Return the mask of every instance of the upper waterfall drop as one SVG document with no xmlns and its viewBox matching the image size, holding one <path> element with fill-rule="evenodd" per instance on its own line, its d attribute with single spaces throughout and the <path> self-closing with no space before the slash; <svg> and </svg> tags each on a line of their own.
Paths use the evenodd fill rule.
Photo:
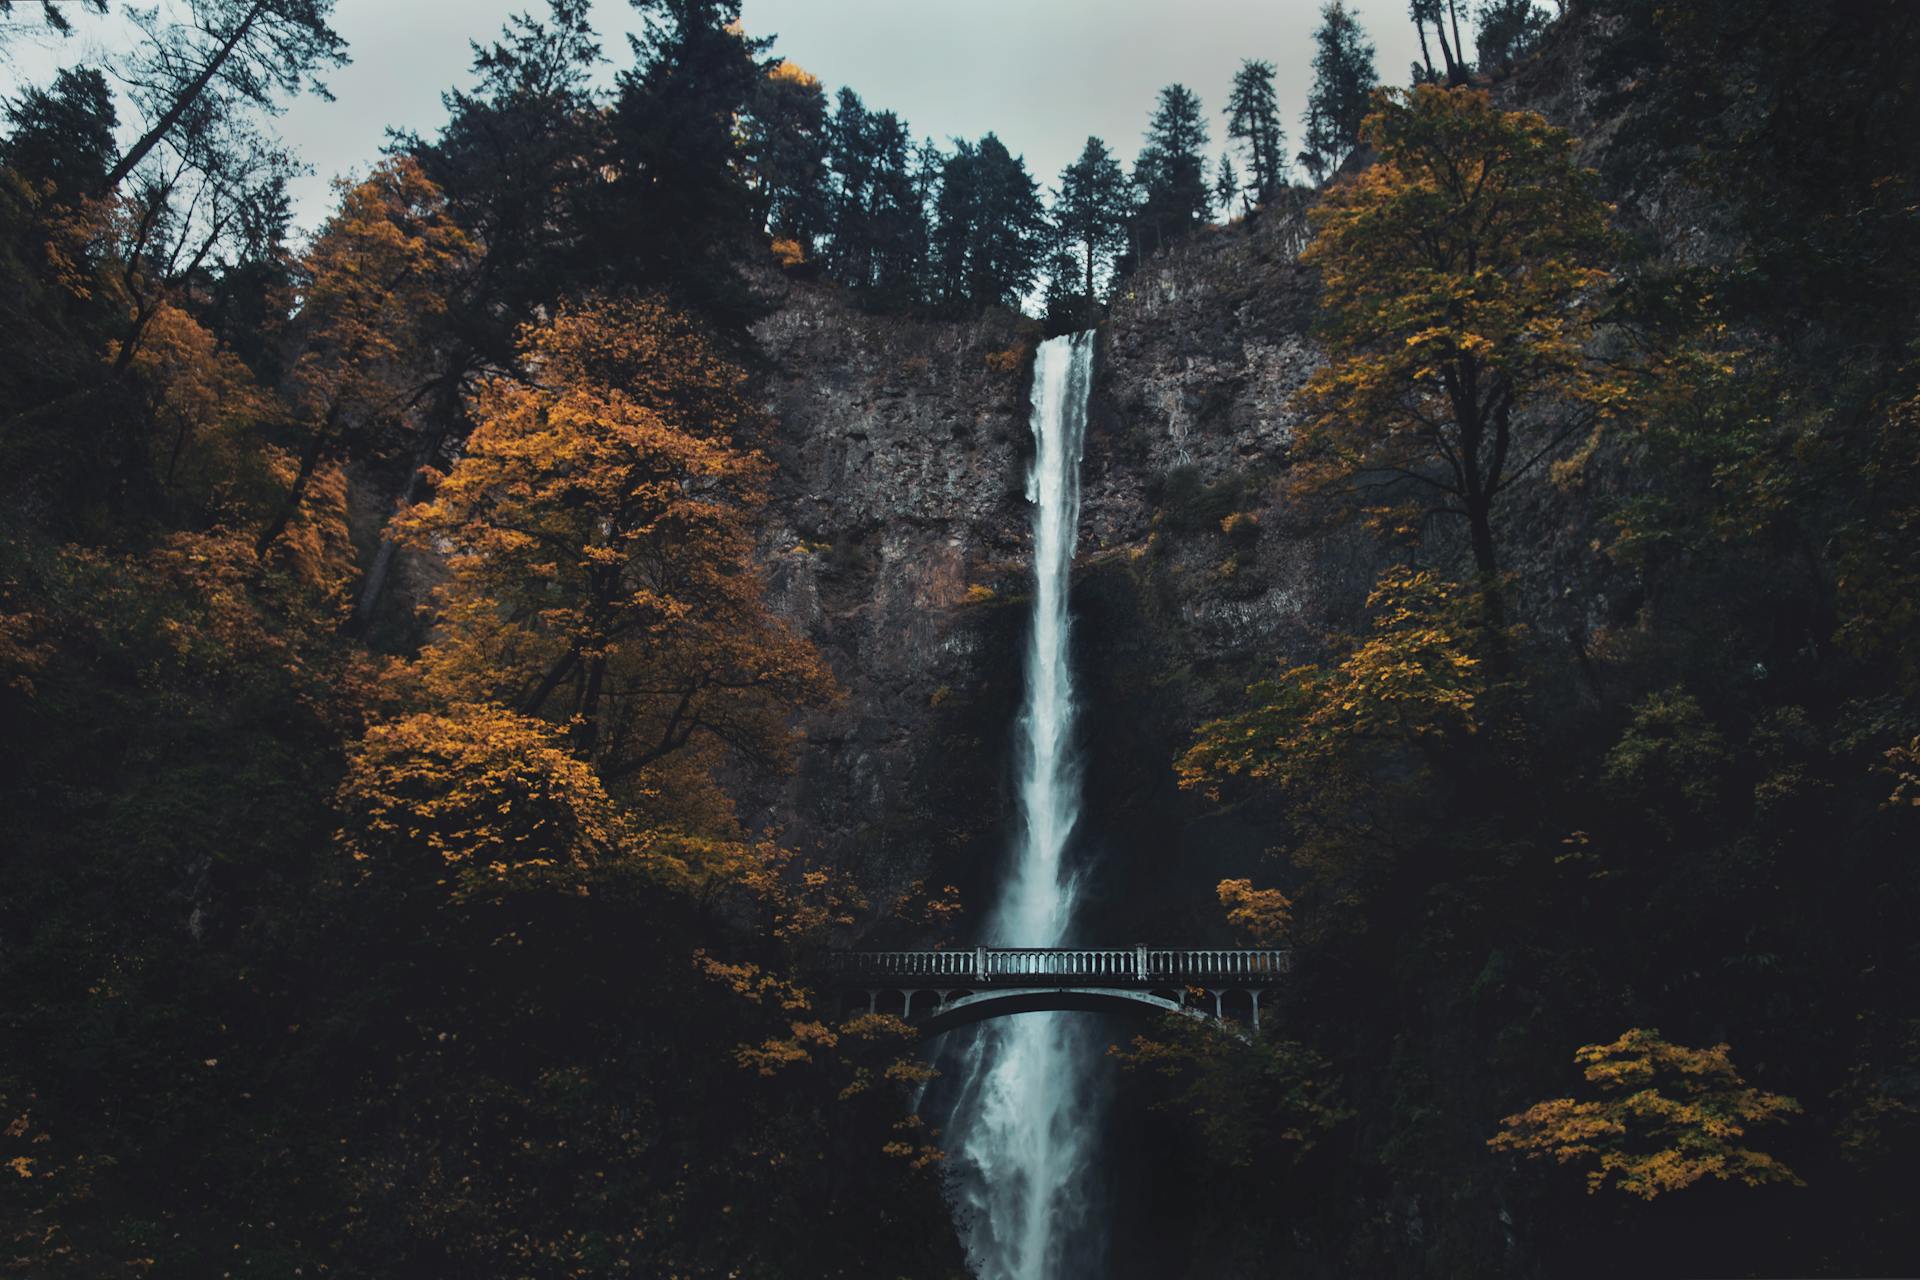
<svg viewBox="0 0 1920 1280">
<path fill-rule="evenodd" d="M 1087 1234 L 1091 1216 L 1090 1157 L 1096 1128 L 1092 1114 L 1099 1047 L 1085 1022 L 1072 1013 L 1027 1013 L 984 1027 L 967 1042 L 959 1061 L 960 1087 L 950 1120 L 967 1244 L 981 1280 L 1073 1280 L 1096 1274 L 1097 1242 Z M 988 921 L 989 935 L 1000 946 L 1058 946 L 1074 928 L 1075 877 L 1065 858 L 1080 812 L 1080 777 L 1075 755 L 1076 708 L 1070 658 L 1069 590 L 1080 509 L 1080 474 L 1095 337 L 1086 332 L 1047 340 L 1036 352 L 1031 399 L 1035 451 L 1025 489 L 1033 508 L 1033 610 L 1025 661 L 1025 692 L 1016 731 L 1019 829 L 1008 874 Z"/>
<path fill-rule="evenodd" d="M 1033 379 L 1032 414 L 1035 454 L 1027 475 L 1026 495 L 1033 508 L 1034 605 L 1025 662 L 1025 691 L 1017 731 L 1019 842 L 1008 880 L 1003 886 L 991 922 L 992 936 L 1013 945 L 1050 946 L 1064 943 L 1072 920 L 1074 886 L 1062 859 L 1080 813 L 1080 780 L 1073 754 L 1076 709 L 1069 651 L 1071 626 L 1068 598 L 1080 509 L 1080 471 L 1094 343 L 1092 331 L 1049 339 L 1037 349 Z"/>
</svg>

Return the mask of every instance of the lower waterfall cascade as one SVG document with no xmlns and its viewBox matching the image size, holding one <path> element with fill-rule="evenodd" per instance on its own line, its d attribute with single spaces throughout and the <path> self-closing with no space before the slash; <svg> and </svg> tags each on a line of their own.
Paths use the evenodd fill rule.
<svg viewBox="0 0 1920 1280">
<path fill-rule="evenodd" d="M 951 1067 L 959 1086 L 947 1127 L 961 1229 L 980 1280 L 1070 1280 L 1090 1265 L 1091 1159 L 1096 1122 L 1099 1045 L 1085 1019 L 1070 1013 L 1030 1013 L 986 1024 L 964 1040 Z M 1077 884 L 1065 856 L 1081 811 L 1081 781 L 1074 750 L 1076 710 L 1070 661 L 1068 596 L 1080 507 L 1080 467 L 1096 336 L 1091 331 L 1049 339 L 1036 351 L 1031 398 L 1035 449 L 1025 493 L 1033 508 L 1033 609 L 1025 661 L 1025 690 L 1016 730 L 1018 832 L 1009 869 L 988 920 L 988 935 L 998 945 L 1054 947 L 1066 943 L 1074 922 Z"/>
</svg>

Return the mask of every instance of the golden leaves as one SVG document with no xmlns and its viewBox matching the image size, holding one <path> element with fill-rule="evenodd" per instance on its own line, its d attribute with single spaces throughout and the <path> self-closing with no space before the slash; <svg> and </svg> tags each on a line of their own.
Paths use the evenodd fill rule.
<svg viewBox="0 0 1920 1280">
<path fill-rule="evenodd" d="M 1749 1087 L 1731 1064 L 1729 1046 L 1723 1043 L 1700 1050 L 1666 1041 L 1656 1030 L 1634 1028 L 1610 1043 L 1584 1045 L 1574 1054 L 1588 1083 L 1597 1087 L 1598 1097 L 1551 1099 L 1506 1118 L 1488 1146 L 1534 1158 L 1552 1157 L 1559 1163 L 1594 1163 L 1586 1176 L 1589 1194 L 1607 1185 L 1648 1200 L 1709 1178 L 1755 1186 L 1771 1183 L 1805 1184 L 1775 1157 L 1741 1143 L 1750 1127 L 1779 1121 L 1802 1111 L 1796 1100 Z"/>
<path fill-rule="evenodd" d="M 1880 807 L 1887 809 L 1910 808 L 1920 809 L 1920 735 L 1904 746 L 1897 745 L 1886 751 L 1884 771 L 1895 778 L 1895 788 Z"/>
<path fill-rule="evenodd" d="M 1226 909 L 1228 923 L 1254 945 L 1272 946 L 1286 936 L 1292 924 L 1292 901 L 1277 889 L 1255 889 L 1249 879 L 1229 879 L 1219 882 L 1216 892 L 1222 907 Z"/>
<path fill-rule="evenodd" d="M 761 430 L 762 416 L 745 396 L 745 373 L 719 357 L 692 323 L 655 299 L 600 299 L 572 307 L 522 333 L 522 353 L 541 378 L 536 386 L 502 378 L 486 381 L 471 400 L 477 425 L 463 454 L 434 495 L 401 522 L 404 537 L 446 551 L 454 572 L 441 592 L 442 629 L 421 660 L 429 686 L 448 700 L 484 695 L 567 724 L 607 776 L 650 786 L 663 762 L 702 741 L 718 742 L 763 764 L 783 761 L 789 745 L 788 712 L 831 697 L 833 680 L 809 643 L 767 607 L 755 550 L 755 520 L 765 500 L 770 463 L 737 438 Z"/>
<path fill-rule="evenodd" d="M 588 766 L 569 752 L 554 727 L 492 704 L 459 704 L 442 713 L 421 712 L 371 726 L 349 753 L 348 770 L 336 798 L 344 821 L 339 838 L 344 853 L 360 865 L 363 877 L 444 883 L 454 901 L 537 886 L 578 886 L 581 874 L 614 857 L 644 858 L 637 836 Z"/>
<path fill-rule="evenodd" d="M 1573 163 L 1569 138 L 1532 113 L 1499 111 L 1481 91 L 1423 86 L 1410 92 L 1381 93 L 1366 126 L 1382 158 L 1356 179 L 1330 188 L 1311 217 L 1316 235 L 1303 256 L 1321 272 L 1324 333 L 1331 357 L 1298 394 L 1309 420 L 1296 445 L 1295 493 L 1334 493 L 1364 509 L 1384 509 L 1417 497 L 1419 516 L 1491 502 L 1514 471 L 1557 441 L 1561 419 L 1603 421 L 1617 408 L 1617 377 L 1591 356 L 1600 294 L 1611 277 L 1599 262 L 1608 245 L 1606 207 L 1595 195 L 1592 175 Z M 1390 531 L 1416 527 L 1402 513 L 1375 522 Z M 1508 435 L 1535 437 L 1522 448 L 1509 448 Z"/>
<path fill-rule="evenodd" d="M 340 207 L 322 228 L 303 264 L 309 280 L 298 315 L 309 337 L 288 378 L 297 403 L 315 419 L 394 412 L 415 381 L 413 367 L 421 357 L 426 322 L 444 313 L 460 276 L 478 260 L 478 247 L 449 217 L 444 196 L 413 157 L 401 155 L 385 160 L 359 184 L 340 183 Z"/>
<path fill-rule="evenodd" d="M 1478 651 L 1486 644 L 1474 593 L 1431 572 L 1397 567 L 1384 573 L 1368 599 L 1374 615 L 1367 635 L 1353 642 L 1346 656 L 1334 667 L 1297 666 L 1248 689 L 1248 709 L 1202 726 L 1176 767 L 1183 788 L 1213 788 L 1228 777 L 1241 776 L 1291 785 L 1367 742 L 1392 741 L 1409 743 L 1477 732 L 1477 708 L 1486 684 Z"/>
</svg>

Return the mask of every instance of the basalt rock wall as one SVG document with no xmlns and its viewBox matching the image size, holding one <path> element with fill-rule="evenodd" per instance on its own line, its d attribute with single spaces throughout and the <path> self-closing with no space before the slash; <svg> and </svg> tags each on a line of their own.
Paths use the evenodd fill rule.
<svg viewBox="0 0 1920 1280">
<path fill-rule="evenodd" d="M 1196 232 L 1122 281 L 1102 327 L 1083 468 L 1084 501 L 1075 592 L 1076 672 L 1082 688 L 1088 800 L 1081 857 L 1102 862 L 1090 911 L 1107 929 L 1204 934 L 1220 925 L 1205 888 L 1259 851 L 1261 815 L 1221 813 L 1174 788 L 1171 764 L 1197 722 L 1220 711 L 1273 664 L 1313 661 L 1328 653 L 1328 637 L 1358 626 L 1378 571 L 1397 558 L 1466 574 L 1465 531 L 1438 517 L 1412 543 L 1389 546 L 1364 528 L 1315 518 L 1288 494 L 1289 449 L 1301 420 L 1294 396 L 1324 359 L 1312 333 L 1318 280 L 1298 259 L 1308 228 L 1299 214 L 1266 213 Z M 778 306 L 755 332 L 770 361 L 764 399 L 781 424 L 771 451 L 780 468 L 765 552 L 776 600 L 823 648 L 847 693 L 842 706 L 809 720 L 797 772 L 755 799 L 749 819 L 858 870 L 871 888 L 890 893 L 923 879 L 983 887 L 1006 840 L 1008 759 L 1019 690 L 1030 536 L 1022 483 L 1031 449 L 1026 388 L 1039 326 L 1004 311 L 953 322 L 867 315 L 818 282 L 783 281 Z M 1580 488 L 1556 488 L 1543 465 L 1506 496 L 1499 535 L 1519 587 L 1511 609 L 1534 643 L 1583 648 L 1631 620 L 1643 601 L 1594 549 L 1609 533 L 1600 513 L 1633 482 L 1629 458 L 1603 451 Z M 1496 92 L 1598 137 L 1584 158 L 1599 165 L 1608 131 L 1562 73 L 1536 67 Z M 1621 212 L 1666 244 L 1711 246 L 1714 236 L 1657 188 Z"/>
</svg>

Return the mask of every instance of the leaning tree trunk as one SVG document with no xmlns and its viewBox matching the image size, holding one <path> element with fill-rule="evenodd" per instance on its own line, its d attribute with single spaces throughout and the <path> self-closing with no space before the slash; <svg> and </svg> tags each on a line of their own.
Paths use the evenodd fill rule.
<svg viewBox="0 0 1920 1280">
<path fill-rule="evenodd" d="M 438 426 L 424 435 L 415 453 L 406 484 L 381 533 L 380 542 L 356 600 L 346 628 L 349 634 L 363 638 L 371 624 L 373 615 L 384 593 L 397 552 L 397 545 L 388 532 L 393 519 L 409 510 L 420 501 L 425 485 L 426 471 L 452 430 L 453 417 L 458 410 L 460 377 L 453 376 L 442 390 L 442 402 L 435 416 Z"/>
<path fill-rule="evenodd" d="M 336 409 L 330 409 L 323 422 L 315 427 L 302 454 L 298 470 L 287 496 L 274 516 L 258 537 L 255 547 L 256 558 L 263 558 L 281 536 L 299 511 L 312 478 L 330 443 L 338 413 Z"/>
<path fill-rule="evenodd" d="M 95 195 L 103 196 L 115 189 L 126 177 L 178 123 L 224 65 L 267 7 L 268 0 L 256 0 L 249 11 L 202 70 L 175 98 L 167 110 L 148 132 L 135 142 L 102 180 Z"/>
</svg>

